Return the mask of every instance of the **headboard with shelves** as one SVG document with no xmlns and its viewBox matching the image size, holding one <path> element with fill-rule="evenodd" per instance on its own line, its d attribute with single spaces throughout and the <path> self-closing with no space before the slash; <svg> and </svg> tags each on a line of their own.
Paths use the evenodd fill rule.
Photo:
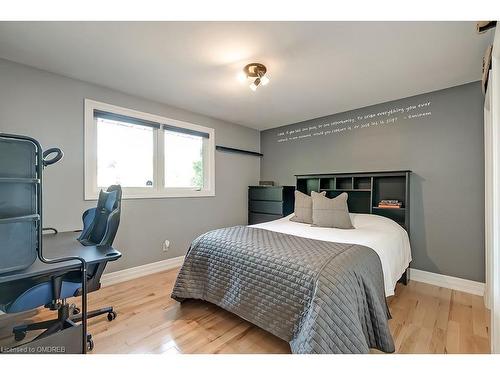
<svg viewBox="0 0 500 375">
<path fill-rule="evenodd" d="M 409 232 L 410 224 L 410 202 L 409 195 L 411 170 L 403 170 L 401 171 L 367 172 L 347 173 L 313 174 L 296 175 L 296 186 L 297 190 L 310 195 L 312 191 L 319 192 L 325 191 L 327 196 L 332 198 L 344 192 L 349 193 L 348 203 L 349 211 L 355 213 L 363 213 L 374 214 L 387 217 L 396 221 Z M 378 205 L 381 200 L 396 200 L 402 203 L 401 207 L 379 208 Z"/>
</svg>

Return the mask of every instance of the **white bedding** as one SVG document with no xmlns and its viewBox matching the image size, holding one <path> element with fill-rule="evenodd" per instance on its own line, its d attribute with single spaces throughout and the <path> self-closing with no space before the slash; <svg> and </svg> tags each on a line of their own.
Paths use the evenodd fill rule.
<svg viewBox="0 0 500 375">
<path fill-rule="evenodd" d="M 378 215 L 362 214 L 351 214 L 351 220 L 355 229 L 343 229 L 316 227 L 306 224 L 289 221 L 294 214 L 277 220 L 250 226 L 257 228 L 325 241 L 355 244 L 364 245 L 374 250 L 379 256 L 384 274 L 385 290 L 386 296 L 394 295 L 394 290 L 397 282 L 411 261 L 411 252 L 408 234 L 401 226 L 392 220 Z"/>
</svg>

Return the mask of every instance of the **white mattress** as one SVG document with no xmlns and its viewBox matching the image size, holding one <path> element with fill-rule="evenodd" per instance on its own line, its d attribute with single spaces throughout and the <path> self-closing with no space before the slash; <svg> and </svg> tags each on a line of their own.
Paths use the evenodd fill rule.
<svg viewBox="0 0 500 375">
<path fill-rule="evenodd" d="M 250 226 L 302 237 L 326 241 L 364 245 L 374 250 L 379 256 L 384 274 L 385 290 L 386 296 L 394 295 L 395 285 L 411 261 L 411 252 L 408 234 L 401 226 L 392 220 L 378 215 L 362 214 L 356 214 L 350 213 L 351 218 L 354 229 L 347 230 L 343 229 L 315 227 L 306 224 L 289 221 L 293 214 L 281 219 Z"/>
</svg>

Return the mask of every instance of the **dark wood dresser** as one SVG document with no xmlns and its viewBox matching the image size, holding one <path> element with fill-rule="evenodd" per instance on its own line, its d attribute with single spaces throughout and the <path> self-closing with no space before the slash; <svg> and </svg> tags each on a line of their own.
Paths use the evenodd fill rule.
<svg viewBox="0 0 500 375">
<path fill-rule="evenodd" d="M 249 186 L 248 195 L 248 221 L 249 225 L 266 222 L 278 219 L 288 215 L 294 212 L 294 196 L 295 186 Z"/>
</svg>

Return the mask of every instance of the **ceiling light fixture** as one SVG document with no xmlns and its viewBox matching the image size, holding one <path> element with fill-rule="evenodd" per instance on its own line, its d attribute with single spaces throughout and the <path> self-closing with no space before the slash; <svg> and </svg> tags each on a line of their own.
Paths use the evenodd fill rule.
<svg viewBox="0 0 500 375">
<path fill-rule="evenodd" d="M 267 68 L 263 64 L 257 63 L 250 63 L 243 68 L 243 74 L 240 73 L 238 77 L 239 77 L 240 81 L 244 81 L 243 77 L 246 79 L 251 79 L 252 81 L 249 86 L 252 91 L 256 91 L 258 86 L 260 85 L 264 86 L 268 84 L 270 80 L 267 74 Z"/>
</svg>

